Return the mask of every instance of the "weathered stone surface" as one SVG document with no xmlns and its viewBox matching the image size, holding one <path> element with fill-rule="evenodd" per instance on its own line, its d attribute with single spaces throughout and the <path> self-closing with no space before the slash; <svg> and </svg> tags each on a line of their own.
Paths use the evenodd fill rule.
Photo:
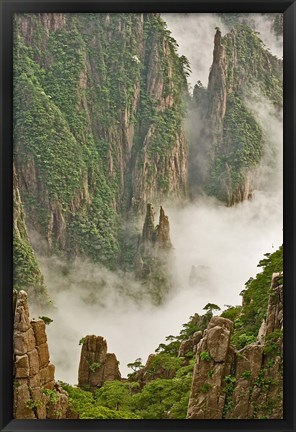
<svg viewBox="0 0 296 432">
<path fill-rule="evenodd" d="M 38 355 L 39 359 L 39 363 L 41 368 L 48 365 L 49 361 L 49 354 L 48 345 L 49 344 L 45 343 L 37 347 Z"/>
<path fill-rule="evenodd" d="M 219 326 L 214 327 L 207 330 L 207 339 L 208 337 L 207 345 L 210 355 L 214 360 L 216 362 L 222 362 L 226 360 L 227 355 L 230 342 L 230 331 Z"/>
<path fill-rule="evenodd" d="M 28 310 L 27 297 L 27 293 L 24 291 L 20 291 L 17 296 L 16 308 L 15 312 L 14 325 L 14 329 L 19 331 L 22 332 L 26 332 L 30 327 L 29 314 Z"/>
<path fill-rule="evenodd" d="M 16 355 L 23 355 L 27 353 L 28 351 L 32 351 L 35 347 L 36 343 L 34 335 L 32 328 L 29 328 L 28 330 L 24 332 L 20 332 L 19 330 L 15 330 L 14 333 L 14 351 Z"/>
<path fill-rule="evenodd" d="M 142 239 L 149 242 L 153 242 L 155 238 L 154 214 L 154 210 L 152 204 L 148 202 L 146 209 L 146 214 L 144 224 L 143 226 Z"/>
<path fill-rule="evenodd" d="M 16 356 L 15 359 L 15 377 L 18 378 L 24 378 L 29 376 L 29 360 L 27 355 L 23 355 L 21 356 Z"/>
<path fill-rule="evenodd" d="M 121 378 L 118 366 L 116 355 L 107 353 L 107 345 L 106 341 L 103 337 L 91 335 L 85 337 L 81 352 L 78 376 L 78 383 L 79 387 L 84 388 L 90 387 L 91 391 L 103 385 L 105 381 L 108 381 Z"/>
<path fill-rule="evenodd" d="M 84 342 L 82 346 L 80 362 L 79 366 L 78 379 L 78 385 L 81 387 L 90 386 L 94 387 L 102 385 L 103 381 L 103 374 L 102 365 L 105 363 L 107 351 L 107 344 L 104 338 L 100 336 L 90 335 L 84 338 Z"/>
<path fill-rule="evenodd" d="M 106 358 L 106 360 L 104 366 L 104 373 L 103 378 L 104 382 L 109 381 L 120 380 L 121 376 L 118 365 L 118 361 L 115 354 L 113 353 L 107 353 Z"/>
<path fill-rule="evenodd" d="M 14 405 L 13 410 L 14 418 L 19 419 L 27 419 L 66 418 L 68 403 L 68 394 L 60 389 L 55 389 L 58 393 L 57 399 L 58 404 L 53 412 L 48 409 L 52 399 L 45 393 L 45 389 L 53 391 L 55 387 L 54 374 L 55 368 L 53 364 L 49 363 L 49 354 L 45 329 L 45 323 L 41 320 L 34 320 L 30 322 L 27 295 L 24 291 L 16 295 L 15 304 L 14 345 Z"/>
<path fill-rule="evenodd" d="M 36 348 L 31 351 L 28 352 L 28 356 L 30 369 L 30 376 L 37 374 L 38 374 L 40 367 L 38 352 Z"/>
<path fill-rule="evenodd" d="M 218 316 L 213 316 L 210 320 L 208 325 L 208 329 L 211 329 L 217 326 L 221 327 L 224 329 L 226 329 L 231 332 L 233 328 L 233 324 L 231 320 Z"/>
<path fill-rule="evenodd" d="M 166 216 L 162 206 L 161 205 L 160 210 L 159 223 L 155 230 L 155 241 L 158 248 L 163 249 L 170 249 L 172 248 L 172 244 L 170 238 L 170 228 L 168 216 Z"/>
<path fill-rule="evenodd" d="M 193 353 L 195 350 L 195 348 L 196 346 L 202 338 L 203 332 L 201 331 L 196 331 L 191 338 L 182 341 L 179 348 L 178 357 L 183 357 L 188 353 L 192 351 Z"/>
<path fill-rule="evenodd" d="M 31 321 L 31 325 L 33 329 L 37 345 L 41 345 L 47 342 L 46 330 L 46 326 L 44 321 L 41 319 L 37 320 L 33 320 Z"/>
<path fill-rule="evenodd" d="M 219 317 L 213 317 L 208 325 L 208 329 L 204 332 L 204 336 L 197 345 L 196 364 L 194 368 L 192 385 L 188 408 L 187 418 L 192 419 L 205 419 L 209 418 L 216 419 L 222 418 L 225 398 L 225 394 L 223 391 L 223 379 L 232 366 L 233 358 L 232 354 L 229 350 L 230 339 L 232 327 L 232 322 L 227 319 Z"/>
<path fill-rule="evenodd" d="M 54 389 L 55 381 L 48 381 L 50 382 L 45 382 L 47 383 L 43 384 L 43 388 L 46 389 L 52 390 Z"/>
<path fill-rule="evenodd" d="M 262 418 L 279 419 L 283 416 L 282 346 L 281 332 L 283 325 L 282 317 L 283 297 L 283 286 L 279 284 L 282 274 L 273 274 L 272 282 L 267 311 L 266 321 L 259 330 L 257 342 L 251 344 L 236 352 L 230 344 L 230 337 L 232 329 L 232 321 L 219 317 L 213 317 L 209 323 L 208 327 L 196 348 L 197 353 L 187 414 L 188 419 L 216 419 L 220 418 L 233 419 L 258 419 Z"/>
<path fill-rule="evenodd" d="M 281 273 L 273 273 L 272 278 L 271 289 L 271 293 L 269 299 L 267 314 L 266 321 L 266 331 L 265 336 L 267 336 L 271 333 L 277 329 L 281 331 L 283 323 L 282 321 L 283 317 L 283 285 L 278 284 L 279 279 L 284 275 Z"/>
<path fill-rule="evenodd" d="M 251 375 L 249 376 L 254 379 L 258 374 L 261 368 L 262 364 L 262 360 L 263 348 L 258 344 L 252 344 L 248 345 L 237 353 L 236 374 L 237 380 L 241 378 L 244 372 L 249 371 Z"/>
<path fill-rule="evenodd" d="M 62 389 L 60 385 L 56 383 L 54 386 L 55 398 L 51 401 L 49 403 L 47 409 L 47 418 L 52 419 L 60 419 L 67 418 L 68 404 L 68 395 L 66 391 Z"/>
<path fill-rule="evenodd" d="M 33 388 L 38 387 L 42 386 L 41 385 L 40 374 L 38 369 L 38 373 L 32 376 L 30 376 L 28 381 L 29 387 Z"/>
<path fill-rule="evenodd" d="M 42 385 L 54 380 L 54 378 L 55 366 L 51 363 L 46 366 L 40 369 L 40 377 Z"/>
<path fill-rule="evenodd" d="M 46 417 L 46 398 L 42 391 L 41 387 L 38 387 L 31 389 L 31 397 L 33 401 L 33 404 L 35 401 L 35 406 L 36 406 L 35 410 L 36 416 L 39 419 L 45 419 Z"/>
<path fill-rule="evenodd" d="M 28 386 L 27 384 L 17 385 L 16 383 L 15 387 L 14 396 L 14 408 L 15 418 L 18 419 L 35 419 L 36 417 L 33 410 L 31 409 L 29 404 L 31 399 L 31 397 Z"/>
</svg>

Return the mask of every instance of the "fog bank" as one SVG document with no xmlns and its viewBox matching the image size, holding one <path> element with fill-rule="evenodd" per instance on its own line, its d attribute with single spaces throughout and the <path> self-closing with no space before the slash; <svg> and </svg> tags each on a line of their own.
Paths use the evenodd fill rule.
<svg viewBox="0 0 296 432">
<path fill-rule="evenodd" d="M 39 255 L 39 259 L 49 293 L 57 308 L 49 313 L 53 321 L 47 328 L 51 360 L 56 366 L 56 378 L 72 384 L 77 384 L 80 353 L 79 339 L 89 334 L 104 336 L 107 340 L 109 352 L 114 352 L 120 362 L 120 369 L 124 377 L 129 371 L 125 365 L 140 357 L 145 363 L 148 357 L 168 335 L 177 335 L 193 313 L 203 313 L 203 307 L 209 302 L 217 304 L 223 309 L 225 304 L 234 305 L 241 304 L 240 294 L 246 281 L 260 271 L 256 266 L 265 253 L 275 251 L 282 243 L 282 118 L 266 100 L 249 100 L 249 108 L 253 111 L 265 132 L 266 150 L 260 169 L 260 180 L 251 200 L 229 208 L 211 198 L 200 196 L 196 201 L 178 209 L 166 204 L 165 211 L 169 218 L 174 249 L 174 264 L 172 271 L 175 281 L 175 287 L 166 303 L 159 307 L 153 306 L 140 285 L 130 276 L 112 272 L 88 261 L 77 259 L 75 263 L 69 264 L 56 257 L 47 258 Z M 220 20 L 212 14 L 164 14 L 164 18 L 180 46 L 180 54 L 187 56 L 192 66 L 191 86 L 199 79 L 207 85 L 209 69 L 212 63 L 213 41 L 216 25 L 225 31 Z M 196 276 L 190 279 L 194 265 Z"/>
</svg>

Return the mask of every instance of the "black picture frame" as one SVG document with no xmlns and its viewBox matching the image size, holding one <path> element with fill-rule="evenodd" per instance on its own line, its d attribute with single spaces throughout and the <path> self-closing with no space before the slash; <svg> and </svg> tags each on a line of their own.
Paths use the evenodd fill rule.
<svg viewBox="0 0 296 432">
<path fill-rule="evenodd" d="M 296 236 L 295 224 L 296 216 L 295 208 L 296 202 L 295 171 L 296 167 L 295 134 L 295 115 L 296 87 L 295 83 L 296 63 L 296 0 L 251 0 L 247 2 L 236 0 L 188 0 L 184 2 L 177 0 L 111 0 L 107 1 L 93 0 L 42 1 L 38 0 L 24 1 L 0 0 L 1 56 L 1 169 L 0 195 L 1 199 L 1 222 L 0 226 L 1 246 L 0 277 L 1 275 L 0 326 L 0 357 L 1 361 L 0 380 L 0 427 L 1 431 L 101 431 L 174 431 L 239 431 L 296 431 L 295 410 L 296 401 L 295 397 L 296 383 L 295 365 L 296 361 L 295 324 L 296 309 L 295 292 L 295 280 L 296 258 L 295 254 Z M 13 373 L 12 350 L 12 227 L 12 153 L 13 144 L 12 121 L 12 54 L 13 14 L 31 12 L 191 12 L 284 12 L 284 193 L 284 274 L 285 280 L 284 313 L 285 324 L 284 339 L 284 420 L 99 420 L 14 420 L 12 416 L 13 397 L 12 380 Z"/>
</svg>

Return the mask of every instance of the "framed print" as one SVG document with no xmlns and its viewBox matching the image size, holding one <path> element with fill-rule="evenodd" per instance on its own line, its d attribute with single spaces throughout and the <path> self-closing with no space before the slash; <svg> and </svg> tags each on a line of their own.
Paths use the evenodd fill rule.
<svg viewBox="0 0 296 432">
<path fill-rule="evenodd" d="M 186 2 L 16 1 L 1 0 L 2 57 L 1 226 L 1 431 L 95 430 L 100 431 L 189 431 L 200 430 L 295 431 L 295 278 L 295 154 L 295 2 L 190 1 Z"/>
</svg>

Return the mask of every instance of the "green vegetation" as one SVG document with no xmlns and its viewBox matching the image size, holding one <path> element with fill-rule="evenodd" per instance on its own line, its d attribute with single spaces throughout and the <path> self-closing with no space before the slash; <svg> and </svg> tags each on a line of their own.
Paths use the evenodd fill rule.
<svg viewBox="0 0 296 432">
<path fill-rule="evenodd" d="M 251 371 L 249 370 L 247 370 L 243 372 L 241 376 L 243 378 L 247 380 L 248 379 L 251 377 Z"/>
<path fill-rule="evenodd" d="M 261 128 L 256 120 L 254 115 L 247 109 L 239 96 L 236 93 L 228 95 L 227 108 L 224 120 L 223 142 L 221 148 L 217 153 L 213 167 L 210 173 L 207 188 L 208 192 L 231 205 L 237 201 L 241 200 L 244 195 L 245 176 L 248 171 L 253 169 L 260 163 L 263 153 L 263 133 Z"/>
<path fill-rule="evenodd" d="M 213 116 L 211 127 L 217 130 L 212 137 L 213 141 L 212 148 L 208 151 L 211 156 L 211 161 L 204 185 L 206 192 L 216 197 L 229 205 L 233 205 L 249 197 L 249 192 L 246 187 L 248 175 L 255 176 L 255 170 L 261 161 L 265 147 L 265 138 L 256 116 L 246 102 L 248 98 L 254 103 L 262 101 L 265 97 L 273 106 L 280 110 L 283 103 L 283 79 L 282 62 L 270 53 L 256 33 L 248 25 L 240 23 L 241 17 L 231 13 L 230 19 L 233 30 L 222 37 L 221 42 L 225 49 L 227 66 L 226 71 L 226 88 L 221 88 L 221 82 L 214 90 L 214 94 L 205 95 L 201 85 L 195 86 L 194 100 L 204 116 L 208 112 L 208 105 L 215 97 L 220 98 L 220 92 L 226 91 L 227 95 L 226 102 L 226 110 L 224 118 L 217 112 L 221 122 Z"/>
<path fill-rule="evenodd" d="M 228 65 L 228 73 L 227 82 L 228 88 L 232 86 L 242 95 L 245 90 L 255 90 L 259 89 L 261 93 L 278 106 L 282 106 L 282 62 L 270 53 L 261 40 L 256 32 L 246 25 L 237 23 L 234 27 L 235 35 L 234 39 L 230 32 L 221 40 L 226 49 Z M 236 49 L 237 56 L 235 65 L 233 63 L 233 56 L 232 54 L 234 49 Z M 243 86 L 239 84 L 243 82 Z"/>
<path fill-rule="evenodd" d="M 168 173 L 160 169 L 176 142 L 184 115 L 183 93 L 187 87 L 186 81 L 189 65 L 185 57 L 177 55 L 177 45 L 162 19 L 152 14 L 145 16 L 143 31 L 139 14 L 111 14 L 108 19 L 105 14 L 69 14 L 66 25 L 48 33 L 36 15 L 24 15 L 21 19 L 30 21 L 34 43 L 30 44 L 22 35 L 22 30 L 16 30 L 14 42 L 14 131 L 17 166 L 26 167 L 32 174 L 30 181 L 34 186 L 21 193 L 26 211 L 34 220 L 35 226 L 43 237 L 47 237 L 50 225 L 52 230 L 50 234 L 55 252 L 86 256 L 111 268 L 120 265 L 125 247 L 125 236 L 121 236 L 122 212 L 130 198 L 131 178 L 123 179 L 122 170 L 126 160 L 124 145 L 127 138 L 123 134 L 123 118 L 135 131 L 132 164 L 137 160 L 141 165 L 143 139 L 149 127 L 153 127 L 148 153 L 152 162 L 159 153 L 157 172 L 150 173 L 155 179 L 155 188 L 165 193 L 169 190 Z M 151 71 L 150 59 L 156 51 L 159 56 L 159 79 L 165 83 L 164 97 L 174 96 L 174 104 L 164 110 L 159 106 L 159 101 L 148 88 L 148 75 Z M 22 245 L 15 244 L 17 267 L 27 252 Z M 26 282 L 25 273 L 19 283 L 22 287 Z M 139 38 L 143 39 L 145 50 L 144 55 Z M 16 29 L 21 18 L 16 17 Z M 170 69 L 172 77 L 167 77 Z"/>
<path fill-rule="evenodd" d="M 193 352 L 189 350 L 184 357 L 177 357 L 181 342 L 191 337 L 196 331 L 205 329 L 214 311 L 220 307 L 212 303 L 208 303 L 204 308 L 206 312 L 203 316 L 195 315 L 190 317 L 188 323 L 184 324 L 178 336 L 170 335 L 166 337 L 166 343 L 160 344 L 154 357 L 150 357 L 149 362 L 144 366 L 140 357 L 128 365 L 133 371 L 127 381 L 119 381 L 107 382 L 99 389 L 93 393 L 65 385 L 64 388 L 69 392 L 71 409 L 79 414 L 80 418 L 130 418 L 153 419 L 186 419 L 187 410 L 192 381 L 193 369 L 196 362 Z M 266 312 L 272 273 L 281 271 L 283 263 L 282 246 L 272 254 L 265 254 L 264 259 L 259 262 L 262 272 L 246 283 L 246 289 L 241 293 L 244 297 L 243 306 L 234 306 L 226 305 L 226 310 L 220 315 L 234 321 L 234 332 L 231 340 L 236 349 L 240 349 L 256 340 L 257 334 L 263 318 Z M 264 365 L 256 378 L 252 379 L 252 371 L 247 369 L 242 372 L 240 378 L 250 381 L 251 395 L 255 388 L 267 393 L 273 385 L 277 384 L 269 375 L 270 369 L 275 363 L 275 356 L 280 355 L 282 336 L 282 331 L 275 331 L 267 336 L 264 351 Z M 223 413 L 223 419 L 233 409 L 233 393 L 236 383 L 235 369 L 223 378 L 222 390 L 226 395 Z M 268 398 L 263 404 L 255 408 L 254 418 L 262 418 L 272 411 L 274 406 Z M 212 390 L 211 380 L 216 370 L 212 369 L 207 372 L 208 378 L 199 384 L 198 392 L 206 394 Z M 200 361 L 207 362 L 212 361 L 209 351 L 203 351 L 199 353 Z"/>
<path fill-rule="evenodd" d="M 40 271 L 36 256 L 28 240 L 27 235 L 23 237 L 18 236 L 14 230 L 13 239 L 14 262 L 13 271 L 13 286 L 17 291 L 26 290 L 31 295 L 32 295 L 36 302 L 44 305 L 49 304 L 49 300 L 46 289 L 43 276 Z"/>
<path fill-rule="evenodd" d="M 67 384 L 63 384 L 63 388 L 68 392 L 69 396 L 69 406 L 72 412 L 77 413 L 80 419 L 135 419 L 140 417 L 130 412 L 121 410 L 121 411 L 110 409 L 107 407 L 103 406 L 99 403 L 94 395 L 90 392 L 75 388 Z"/>
<path fill-rule="evenodd" d="M 258 267 L 262 268 L 262 272 L 257 274 L 256 278 L 250 278 L 247 282 L 244 290 L 240 293 L 243 297 L 243 306 L 235 309 L 236 314 L 233 315 L 235 318 L 239 316 L 239 321 L 235 320 L 235 323 L 239 322 L 239 325 L 235 324 L 232 339 L 232 343 L 237 349 L 241 349 L 246 345 L 256 340 L 258 332 L 262 322 L 265 317 L 270 291 L 271 278 L 273 273 L 283 271 L 283 247 L 281 246 L 278 250 L 271 254 L 265 254 L 265 258 L 259 262 Z M 276 344 L 272 337 L 279 338 L 279 334 L 275 334 L 274 336 L 270 335 L 270 345 L 268 340 L 267 350 L 272 349 Z M 221 314 L 224 317 L 227 310 Z"/>
<path fill-rule="evenodd" d="M 177 370 L 181 367 L 182 359 L 178 357 L 172 356 L 166 353 L 161 353 L 154 356 L 149 364 L 149 367 L 145 371 L 149 376 L 149 380 L 159 376 L 166 378 L 171 378 L 176 375 Z"/>
<path fill-rule="evenodd" d="M 46 325 L 48 325 L 52 322 L 54 321 L 50 318 L 46 316 L 39 316 L 39 320 L 40 319 L 44 321 Z"/>
<path fill-rule="evenodd" d="M 141 358 L 137 358 L 134 362 L 130 363 L 127 364 L 127 367 L 132 369 L 134 373 L 128 374 L 128 377 L 132 376 L 135 373 L 139 371 L 144 368 L 144 365 L 142 364 L 142 360 Z"/>
<path fill-rule="evenodd" d="M 141 97 L 139 111 L 137 117 L 137 134 L 133 157 L 140 166 L 144 162 L 145 156 L 142 148 L 143 140 L 146 135 L 149 128 L 152 128 L 153 132 L 147 151 L 151 164 L 151 168 L 148 174 L 147 182 L 150 182 L 149 176 L 156 181 L 157 189 L 164 193 L 168 193 L 170 187 L 169 180 L 169 169 L 163 170 L 166 165 L 165 161 L 180 138 L 180 129 L 182 125 L 185 114 L 185 106 L 184 99 L 187 93 L 187 84 L 186 77 L 189 71 L 189 64 L 187 59 L 183 56 L 179 57 L 176 52 L 177 46 L 176 41 L 171 37 L 169 29 L 167 30 L 165 22 L 158 16 L 152 14 L 146 16 L 144 31 L 145 40 L 147 44 L 147 51 L 141 75 Z M 164 108 L 159 107 L 159 97 L 151 95 L 151 91 L 149 92 L 150 83 L 148 82 L 149 70 L 151 66 L 151 56 L 155 57 L 155 51 L 158 52 L 161 74 L 159 82 L 164 82 L 164 97 L 171 95 L 173 98 L 173 104 Z"/>
<path fill-rule="evenodd" d="M 146 384 L 141 391 L 138 383 L 114 381 L 105 383 L 103 387 L 97 390 L 94 394 L 90 392 L 75 388 L 67 384 L 63 384 L 63 388 L 69 393 L 70 399 L 70 408 L 72 412 L 78 413 L 80 419 L 118 419 L 120 418 L 129 419 L 145 418 L 149 419 L 170 418 L 185 418 L 186 416 L 189 394 L 191 385 L 193 364 L 189 367 L 180 368 L 175 378 L 171 379 L 156 379 Z"/>
<path fill-rule="evenodd" d="M 208 351 L 204 351 L 200 353 L 199 356 L 201 360 L 206 361 L 210 361 L 211 359 L 211 357 Z"/>
<path fill-rule="evenodd" d="M 265 340 L 264 351 L 263 349 L 264 354 L 272 356 L 280 355 L 281 353 L 281 343 L 283 339 L 283 332 L 280 330 L 275 330 L 275 331 L 267 335 Z"/>
<path fill-rule="evenodd" d="M 54 390 L 46 389 L 46 388 L 42 390 L 42 393 L 50 398 L 49 399 L 49 400 L 51 404 L 56 404 L 58 402 L 59 398 L 57 394 Z"/>
<path fill-rule="evenodd" d="M 90 371 L 94 373 L 95 373 L 97 369 L 99 369 L 101 365 L 99 365 L 101 364 L 97 362 L 93 362 L 89 367 Z"/>
<path fill-rule="evenodd" d="M 223 389 L 226 394 L 226 397 L 224 405 L 223 414 L 224 419 L 226 415 L 232 408 L 233 406 L 233 403 L 232 396 L 236 381 L 236 378 L 232 375 L 228 375 L 224 377 L 224 389 Z"/>
<path fill-rule="evenodd" d="M 202 309 L 205 310 L 212 314 L 214 310 L 215 311 L 220 311 L 221 309 L 218 305 L 211 303 L 207 303 L 207 305 Z"/>
<path fill-rule="evenodd" d="M 41 408 L 43 406 L 43 402 L 40 400 L 34 400 L 30 399 L 26 401 L 26 407 L 30 409 L 35 411 L 39 408 Z"/>
<path fill-rule="evenodd" d="M 37 259 L 29 240 L 25 224 L 25 217 L 17 186 L 17 180 L 14 176 L 13 199 L 14 220 L 13 235 L 13 288 L 19 291 L 23 289 L 27 291 L 29 295 L 32 295 L 36 302 L 43 305 L 48 305 L 50 304 L 45 285 L 43 276 L 40 271 Z"/>
</svg>

